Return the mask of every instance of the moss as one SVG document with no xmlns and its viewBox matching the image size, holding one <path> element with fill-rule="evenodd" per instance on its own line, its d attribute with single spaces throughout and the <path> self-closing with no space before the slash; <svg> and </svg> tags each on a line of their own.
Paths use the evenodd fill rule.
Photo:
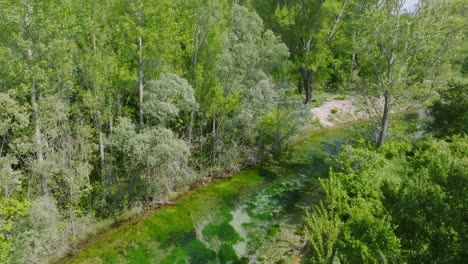
<svg viewBox="0 0 468 264">
<path fill-rule="evenodd" d="M 148 228 L 148 234 L 152 240 L 156 240 L 163 244 L 183 236 L 194 231 L 194 226 L 193 219 L 183 210 L 178 210 L 174 208 L 169 208 L 168 210 L 162 211 L 157 214 L 158 217 L 153 217 L 146 220 L 145 224 Z"/>
<path fill-rule="evenodd" d="M 198 190 L 178 201 L 176 206 L 157 211 L 156 213 L 145 220 L 137 224 L 118 228 L 101 237 L 101 239 L 92 246 L 79 253 L 70 263 L 80 263 L 87 259 L 98 257 L 105 263 L 114 263 L 118 262 L 120 258 L 128 254 L 133 254 L 134 249 L 130 249 L 130 245 L 137 243 L 142 245 L 155 243 L 167 247 L 170 243 L 192 240 L 195 236 L 194 219 L 219 209 L 229 222 L 232 217 L 229 213 L 228 201 L 232 202 L 241 190 L 245 190 L 259 187 L 264 183 L 264 179 L 258 175 L 257 170 L 247 170 L 233 176 L 233 178 Z M 230 240 L 235 236 L 225 226 L 219 228 L 221 234 L 225 233 Z M 140 252 L 132 256 L 137 258 Z M 158 249 L 154 248 L 153 252 Z"/>
<path fill-rule="evenodd" d="M 220 249 L 218 254 L 219 260 L 222 263 L 235 263 L 239 261 L 239 259 L 232 245 L 228 244 L 223 244 Z"/>
<path fill-rule="evenodd" d="M 219 227 L 218 238 L 222 241 L 234 243 L 240 240 L 241 238 L 239 234 L 236 231 L 228 222 L 223 222 Z"/>
<path fill-rule="evenodd" d="M 215 263 L 216 261 L 216 253 L 213 251 L 207 248 L 202 242 L 198 240 L 194 240 L 187 244 L 184 248 L 184 250 L 190 260 L 189 262 L 194 264 L 201 263 L 199 264 Z"/>
<path fill-rule="evenodd" d="M 338 95 L 334 98 L 337 100 L 345 100 L 346 99 L 346 95 L 342 94 L 344 95 Z"/>
<path fill-rule="evenodd" d="M 216 263 L 216 253 L 208 248 L 200 241 L 195 239 L 189 242 L 182 247 L 178 247 L 173 249 L 170 255 L 163 259 L 160 263 L 163 264 L 185 264 L 188 259 L 190 263 Z"/>
<path fill-rule="evenodd" d="M 226 221 L 230 222 L 231 221 L 233 220 L 233 217 L 231 213 L 230 214 L 230 209 L 225 205 L 223 205 L 220 210 L 221 214 L 225 217 Z"/>
<path fill-rule="evenodd" d="M 203 236 L 208 240 L 210 240 L 215 237 L 216 237 L 219 231 L 219 226 L 214 224 L 210 224 L 206 226 L 202 231 Z"/>
<path fill-rule="evenodd" d="M 273 216 L 274 215 L 270 212 L 266 212 L 264 213 L 263 213 L 255 215 L 255 219 L 256 218 L 263 221 L 267 221 L 272 220 Z"/>
<path fill-rule="evenodd" d="M 102 255 L 103 264 L 104 263 L 117 263 L 119 258 L 117 254 L 114 252 L 104 252 Z"/>
<path fill-rule="evenodd" d="M 273 226 L 269 229 L 268 235 L 270 236 L 273 236 L 281 232 L 281 230 L 279 226 L 277 225 L 275 225 Z"/>
<path fill-rule="evenodd" d="M 218 225 L 214 224 L 210 224 L 203 229 L 202 233 L 205 238 L 209 240 L 215 237 L 216 237 L 221 241 L 234 243 L 240 240 L 241 238 L 239 234 L 236 231 L 229 223 L 229 222 L 226 221 Z"/>
<path fill-rule="evenodd" d="M 181 248 L 176 248 L 172 251 L 171 255 L 168 256 L 161 261 L 160 264 L 185 264 L 186 262 L 187 255 L 185 251 Z"/>
<path fill-rule="evenodd" d="M 184 241 L 192 241 L 195 237 L 195 224 L 197 220 L 218 211 L 223 217 L 218 223 L 202 234 L 206 236 L 216 237 L 228 245 L 241 239 L 229 222 L 232 217 L 228 208 L 236 201 L 242 192 L 251 192 L 265 186 L 265 178 L 261 177 L 257 169 L 250 169 L 234 175 L 232 179 L 216 183 L 207 187 L 203 187 L 186 195 L 178 200 L 175 206 L 159 210 L 145 220 L 137 224 L 122 226 L 109 231 L 98 237 L 98 241 L 88 248 L 78 254 L 70 263 L 81 263 L 88 259 L 100 259 L 105 263 L 117 263 L 124 260 L 135 263 L 139 260 L 143 263 L 147 260 L 159 259 L 155 256 L 151 257 L 162 245 L 167 247 L 178 245 L 164 261 L 163 263 L 177 263 L 190 257 L 193 263 L 205 259 L 216 260 L 215 253 L 208 249 L 199 241 L 184 245 Z M 323 150 L 328 146 L 335 146 L 337 139 L 341 140 L 347 135 L 351 134 L 347 129 L 339 128 L 327 129 L 304 137 L 291 146 L 280 156 L 271 161 L 263 163 L 264 169 L 272 172 L 275 176 L 274 180 L 296 177 L 299 173 L 308 177 L 313 177 L 322 174 L 322 164 L 326 171 L 326 165 L 322 160 L 326 155 Z M 254 218 L 272 219 L 273 215 L 267 213 L 257 215 L 255 209 L 258 205 L 257 200 L 247 204 L 248 215 Z M 136 244 L 145 246 L 144 248 L 131 246 Z M 311 162 L 314 162 L 315 169 L 311 170 Z M 194 250 L 202 250 L 198 256 Z M 198 263 L 210 263 L 205 260 Z M 248 223 L 242 225 L 247 228 Z"/>
<path fill-rule="evenodd" d="M 140 246 L 139 248 L 130 252 L 127 258 L 127 262 L 129 263 L 142 264 L 149 264 L 151 263 L 150 260 L 153 256 L 151 255 L 153 255 L 151 251 L 144 247 Z"/>
</svg>

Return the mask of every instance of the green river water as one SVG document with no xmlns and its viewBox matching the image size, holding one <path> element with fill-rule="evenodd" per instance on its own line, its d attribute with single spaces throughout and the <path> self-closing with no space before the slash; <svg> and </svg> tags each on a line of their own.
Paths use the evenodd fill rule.
<svg viewBox="0 0 468 264">
<path fill-rule="evenodd" d="M 320 177 L 326 177 L 328 173 L 326 162 L 327 157 L 337 154 L 341 144 L 354 133 L 351 127 L 341 126 L 313 132 L 289 147 L 279 156 L 255 168 L 242 171 L 228 180 L 218 182 L 191 192 L 178 199 L 176 205 L 157 210 L 154 214 L 134 224 L 123 226 L 107 232 L 91 242 L 75 256 L 67 261 L 69 263 L 201 263 L 292 263 L 297 259 L 305 245 L 302 234 L 304 212 L 314 204 L 316 194 L 311 186 L 313 181 Z"/>
</svg>

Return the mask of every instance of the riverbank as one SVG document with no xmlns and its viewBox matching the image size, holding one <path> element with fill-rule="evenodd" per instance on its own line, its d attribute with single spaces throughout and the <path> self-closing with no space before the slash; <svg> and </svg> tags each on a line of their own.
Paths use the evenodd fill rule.
<svg viewBox="0 0 468 264">
<path fill-rule="evenodd" d="M 177 199 L 176 205 L 159 209 L 154 214 L 138 222 L 133 221 L 103 233 L 86 242 L 77 255 L 61 262 L 72 263 L 113 263 L 117 262 L 138 263 L 171 263 L 170 261 L 187 258 L 219 261 L 219 257 L 232 252 L 239 241 L 243 240 L 246 244 L 246 248 L 250 248 L 244 256 L 235 255 L 234 257 L 247 259 L 252 258 L 253 249 L 256 248 L 254 253 L 258 255 L 265 251 L 265 257 L 272 248 L 271 241 L 279 241 L 297 231 L 298 223 L 292 223 L 289 219 L 301 219 L 302 210 L 295 210 L 296 205 L 305 206 L 310 202 L 308 195 L 307 181 L 327 172 L 324 160 L 326 156 L 335 153 L 339 150 L 339 145 L 350 132 L 346 125 L 321 130 L 313 133 L 310 137 L 292 145 L 280 156 L 255 168 L 236 174 L 230 179 L 197 189 Z M 258 199 L 262 200 L 268 196 L 271 202 L 281 196 L 285 200 L 289 200 L 288 204 L 280 203 L 274 208 L 265 207 L 264 210 L 275 211 L 275 215 L 263 215 L 257 207 L 260 203 L 246 204 L 246 200 Z M 240 235 L 244 226 L 255 229 L 257 234 L 270 230 L 265 236 L 269 241 L 260 242 Z M 289 251 L 289 256 L 297 255 L 303 242 L 293 237 L 292 241 L 296 241 L 296 245 L 290 248 L 284 241 L 284 254 L 277 250 L 276 256 L 281 258 Z M 256 220 L 239 224 L 230 221 L 247 209 L 248 217 Z M 282 221 L 268 224 L 274 217 Z M 231 240 L 225 241 L 228 234 L 232 235 Z M 293 193 L 300 193 L 296 197 Z M 255 198 L 254 194 L 261 195 Z M 201 225 L 204 221 L 206 226 Z"/>
</svg>

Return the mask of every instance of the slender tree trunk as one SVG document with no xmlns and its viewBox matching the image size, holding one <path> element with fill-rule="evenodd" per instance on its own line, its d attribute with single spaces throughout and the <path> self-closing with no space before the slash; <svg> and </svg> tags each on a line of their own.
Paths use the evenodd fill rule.
<svg viewBox="0 0 468 264">
<path fill-rule="evenodd" d="M 384 106 L 384 110 L 381 122 L 381 125 L 377 142 L 377 147 L 381 147 L 385 141 L 386 135 L 387 135 L 387 131 L 389 119 L 390 105 L 390 101 L 391 99 L 389 91 L 385 91 L 384 100 L 385 98 Z"/>
<path fill-rule="evenodd" d="M 101 210 L 106 205 L 107 195 L 106 196 L 107 184 L 107 177 L 105 169 L 106 167 L 106 153 L 104 147 L 104 134 L 102 131 L 101 111 L 97 110 L 97 121 L 99 136 L 99 156 L 100 164 L 101 184 L 102 189 L 101 198 Z"/>
<path fill-rule="evenodd" d="M 352 74 L 354 74 L 355 73 L 357 69 L 359 64 L 358 59 L 358 53 L 354 53 L 352 56 L 351 73 Z"/>
<path fill-rule="evenodd" d="M 388 85 L 385 89 L 384 94 L 384 111 L 382 117 L 380 130 L 376 145 L 379 149 L 384 143 L 386 138 L 388 125 L 389 115 L 390 109 L 391 93 L 390 95 L 391 88 L 393 84 L 393 71 L 394 55 L 395 54 L 391 53 L 387 60 L 387 79 L 388 77 L 387 84 Z"/>
<path fill-rule="evenodd" d="M 101 116 L 101 112 L 98 108 L 96 111 L 96 119 L 98 131 L 99 145 L 100 168 L 101 186 L 102 191 L 101 196 L 101 210 L 105 206 L 106 202 L 106 193 L 107 183 L 106 176 L 104 171 L 105 167 L 105 155 L 104 136 L 102 123 Z M 94 64 L 94 75 L 93 86 L 95 97 L 99 96 L 99 89 L 98 85 L 96 81 L 97 75 L 97 55 L 96 34 L 94 30 L 94 16 L 93 19 L 93 23 L 92 42 L 93 46 Z"/>
<path fill-rule="evenodd" d="M 190 118 L 188 132 L 188 145 L 190 146 L 192 142 L 193 129 L 194 123 L 195 114 L 194 111 L 191 111 L 190 114 Z"/>
<path fill-rule="evenodd" d="M 44 160 L 42 146 L 42 141 L 40 127 L 40 121 L 38 111 L 38 107 L 35 88 L 35 83 L 33 80 L 31 95 L 31 100 L 33 112 L 32 114 L 34 126 L 35 135 L 36 151 L 36 155 L 37 161 L 40 166 L 44 163 Z M 49 197 L 49 190 L 48 185 L 47 178 L 41 169 L 42 187 L 43 193 L 45 197 Z"/>
<path fill-rule="evenodd" d="M 101 174 L 103 169 L 104 171 L 105 166 L 105 155 L 104 138 L 100 111 L 98 109 L 97 114 L 97 120 L 99 139 L 99 144 L 100 158 L 100 162 Z"/>
<path fill-rule="evenodd" d="M 144 116 L 143 105 L 144 91 L 143 70 L 143 57 L 142 59 L 143 53 L 143 44 L 142 37 L 140 34 L 138 44 L 139 53 L 138 58 L 138 68 L 139 88 L 139 122 L 140 128 L 142 128 L 144 124 Z"/>
<path fill-rule="evenodd" d="M 315 73 L 316 72 L 308 69 L 309 68 L 304 67 L 300 69 L 302 74 L 303 84 L 304 88 L 306 97 L 305 99 L 305 103 L 307 104 L 311 102 L 312 102 L 312 84 Z"/>
<path fill-rule="evenodd" d="M 216 122 L 216 117 L 214 114 L 212 126 L 212 130 L 213 144 L 211 153 L 210 168 L 210 174 L 212 173 L 212 169 L 214 166 L 216 158 Z"/>
<path fill-rule="evenodd" d="M 116 100 L 117 114 L 118 117 L 122 117 L 123 115 L 123 105 L 122 100 L 120 96 L 120 94 L 117 90 L 116 96 Z"/>
<path fill-rule="evenodd" d="M 143 31 L 143 12 L 142 14 L 143 7 L 143 3 L 140 1 L 136 1 L 137 17 L 136 25 L 139 33 L 138 40 L 138 78 L 139 100 L 139 122 L 140 130 L 144 125 L 144 111 L 143 107 L 144 95 L 144 88 L 143 55 L 143 41 L 142 37 Z"/>
<path fill-rule="evenodd" d="M 199 37 L 201 33 L 200 29 L 201 28 L 197 27 L 194 34 L 194 51 L 192 57 L 192 67 L 191 76 L 192 86 L 195 91 L 196 88 L 196 84 L 197 86 L 196 79 L 196 68 L 198 61 L 198 51 L 200 46 L 200 42 Z M 195 114 L 193 110 L 190 113 L 190 118 L 188 132 L 188 144 L 190 147 L 192 140 L 193 130 Z"/>
<path fill-rule="evenodd" d="M 99 141 L 100 163 L 101 175 L 105 165 L 105 156 L 104 139 L 101 116 L 101 112 L 99 109 L 95 111 L 97 112 L 96 113 Z M 96 68 L 96 64 L 94 66 L 94 77 L 93 84 L 94 92 L 96 96 L 99 96 L 98 93 L 99 88 L 97 83 L 96 82 L 97 71 Z M 96 36 L 93 28 L 93 49 L 94 59 L 96 63 L 97 58 Z"/>
<path fill-rule="evenodd" d="M 75 215 L 75 211 L 74 213 L 75 206 L 73 201 L 73 197 L 74 195 L 72 183 L 69 182 L 70 190 L 69 200 L 70 204 L 69 213 L 69 217 L 71 229 L 72 243 L 72 251 L 74 254 L 77 250 L 76 239 L 76 232 Z"/>
<path fill-rule="evenodd" d="M 297 90 L 299 94 L 302 94 L 303 92 L 303 82 L 302 78 L 299 78 L 298 82 L 297 87 L 298 90 Z"/>
<path fill-rule="evenodd" d="M 25 14 L 24 19 L 24 31 L 23 33 L 28 43 L 28 47 L 26 53 L 26 58 L 28 65 L 28 69 L 31 75 L 31 95 L 32 115 L 34 126 L 34 133 L 36 148 L 36 157 L 37 161 L 40 166 L 43 164 L 44 160 L 42 145 L 42 139 L 41 134 L 39 113 L 37 99 L 37 86 L 34 74 L 33 63 L 34 65 L 33 50 L 33 44 L 31 33 L 31 26 L 33 17 L 33 12 L 32 7 L 28 1 L 24 1 Z M 41 172 L 42 190 L 45 197 L 49 197 L 49 190 L 48 185 L 47 178 L 44 173 Z"/>
</svg>

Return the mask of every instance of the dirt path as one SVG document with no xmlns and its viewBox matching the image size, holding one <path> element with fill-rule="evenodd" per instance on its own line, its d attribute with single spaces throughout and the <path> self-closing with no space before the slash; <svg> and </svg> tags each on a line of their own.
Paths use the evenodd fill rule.
<svg viewBox="0 0 468 264">
<path fill-rule="evenodd" d="M 318 107 L 313 108 L 311 111 L 312 114 L 318 124 L 323 127 L 330 127 L 339 124 L 346 123 L 366 118 L 366 113 L 361 109 L 358 106 L 355 99 L 349 99 L 341 100 L 333 99 L 329 101 Z"/>
</svg>

